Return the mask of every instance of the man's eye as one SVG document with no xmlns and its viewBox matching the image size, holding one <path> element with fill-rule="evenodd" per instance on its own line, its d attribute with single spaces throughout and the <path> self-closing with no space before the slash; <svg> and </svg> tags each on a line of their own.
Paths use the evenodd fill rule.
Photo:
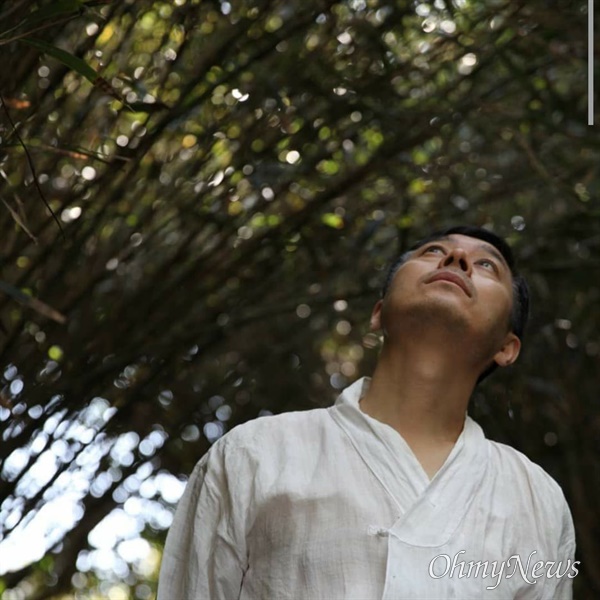
<svg viewBox="0 0 600 600">
<path fill-rule="evenodd" d="M 496 264 L 489 260 L 484 259 L 479 261 L 478 262 L 478 263 L 488 269 L 495 270 L 496 270 Z"/>
<path fill-rule="evenodd" d="M 425 253 L 433 252 L 434 253 L 440 252 L 443 253 L 444 251 L 444 249 L 440 246 L 428 246 L 430 247 L 426 248 Z"/>
</svg>

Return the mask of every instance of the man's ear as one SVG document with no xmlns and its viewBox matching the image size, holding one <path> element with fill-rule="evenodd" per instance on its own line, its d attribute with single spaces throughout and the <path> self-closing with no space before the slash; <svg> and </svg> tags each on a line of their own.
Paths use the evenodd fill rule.
<svg viewBox="0 0 600 600">
<path fill-rule="evenodd" d="M 375 305 L 373 309 L 370 321 L 370 325 L 371 331 L 377 331 L 382 328 L 381 323 L 381 311 L 383 300 L 379 300 Z"/>
<path fill-rule="evenodd" d="M 514 333 L 509 332 L 506 337 L 502 347 L 494 356 L 494 361 L 501 367 L 509 366 L 515 362 L 520 352 L 521 345 L 521 341 Z"/>
</svg>

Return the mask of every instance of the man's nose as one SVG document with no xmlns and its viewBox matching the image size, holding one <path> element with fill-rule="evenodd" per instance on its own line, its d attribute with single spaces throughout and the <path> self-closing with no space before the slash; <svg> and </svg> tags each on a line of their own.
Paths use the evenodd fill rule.
<svg viewBox="0 0 600 600">
<path fill-rule="evenodd" d="M 451 267 L 458 268 L 465 272 L 469 276 L 471 273 L 472 267 L 466 252 L 461 248 L 454 248 L 441 259 L 440 267 L 445 268 Z"/>
</svg>

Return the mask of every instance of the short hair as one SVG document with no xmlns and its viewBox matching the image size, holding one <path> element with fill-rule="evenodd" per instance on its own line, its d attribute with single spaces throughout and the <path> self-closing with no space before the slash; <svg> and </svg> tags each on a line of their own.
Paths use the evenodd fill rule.
<svg viewBox="0 0 600 600">
<path fill-rule="evenodd" d="M 530 303 L 529 287 L 524 277 L 518 273 L 512 251 L 504 239 L 486 229 L 473 226 L 455 226 L 436 231 L 417 242 L 392 263 L 387 273 L 381 292 L 381 299 L 385 296 L 398 269 L 405 263 L 415 250 L 433 241 L 455 234 L 480 239 L 494 246 L 502 255 L 511 271 L 513 287 L 513 306 L 510 321 L 510 331 L 514 333 L 522 343 L 529 315 Z M 477 384 L 495 370 L 498 366 L 495 361 L 478 377 Z"/>
</svg>

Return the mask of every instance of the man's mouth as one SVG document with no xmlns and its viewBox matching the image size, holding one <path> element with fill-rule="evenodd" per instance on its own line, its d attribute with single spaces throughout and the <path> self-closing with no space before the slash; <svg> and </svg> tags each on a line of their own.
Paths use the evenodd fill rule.
<svg viewBox="0 0 600 600">
<path fill-rule="evenodd" d="M 427 283 L 431 283 L 437 281 L 446 281 L 454 284 L 458 286 L 464 291 L 467 296 L 471 297 L 471 293 L 470 288 L 462 276 L 450 271 L 443 271 L 438 273 L 431 277 Z"/>
</svg>

